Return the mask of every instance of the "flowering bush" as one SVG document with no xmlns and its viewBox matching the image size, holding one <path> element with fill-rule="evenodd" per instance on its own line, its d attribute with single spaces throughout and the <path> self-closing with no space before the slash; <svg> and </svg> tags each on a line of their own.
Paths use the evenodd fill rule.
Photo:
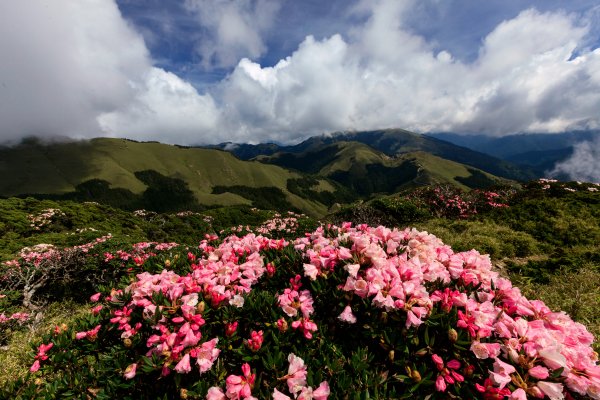
<svg viewBox="0 0 600 400">
<path fill-rule="evenodd" d="M 27 216 L 27 217 L 30 222 L 30 227 L 36 231 L 40 231 L 47 227 L 53 223 L 57 222 L 61 219 L 64 219 L 66 216 L 62 210 L 53 208 L 48 208 L 50 209 L 45 209 L 40 212 L 36 214 L 31 214 Z"/>
<path fill-rule="evenodd" d="M 508 203 L 512 197 L 516 194 L 516 190 L 509 188 L 504 188 L 500 190 L 473 190 L 466 193 L 456 187 L 447 185 L 443 186 L 428 187 L 416 190 L 407 196 L 417 204 L 428 207 L 432 215 L 437 217 L 456 218 L 464 219 L 479 213 L 493 209 L 509 207 Z"/>
<path fill-rule="evenodd" d="M 170 251 L 180 251 L 177 272 L 166 268 L 164 258 L 150 254 L 140 266 L 145 269 L 127 286 L 91 296 L 95 303 L 88 317 L 69 327 L 59 327 L 34 348 L 30 377 L 5 388 L 5 396 L 52 397 L 131 398 L 281 399 L 372 398 L 455 398 L 512 399 L 545 398 L 600 399 L 600 366 L 591 346 L 594 336 L 563 313 L 550 311 L 541 301 L 526 299 L 516 287 L 493 271 L 489 257 L 474 251 L 456 253 L 434 236 L 424 232 L 345 224 L 322 227 L 295 240 L 275 239 L 252 233 L 222 239 L 210 235 L 194 250 L 171 247 Z"/>
</svg>

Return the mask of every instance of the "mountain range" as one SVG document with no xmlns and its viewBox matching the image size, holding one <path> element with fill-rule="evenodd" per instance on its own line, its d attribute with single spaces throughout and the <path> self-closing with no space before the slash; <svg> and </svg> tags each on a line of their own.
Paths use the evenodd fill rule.
<svg viewBox="0 0 600 400">
<path fill-rule="evenodd" d="M 32 196 L 44 198 L 104 202 L 127 209 L 144 208 L 165 211 L 235 205 L 250 205 L 261 208 L 298 210 L 314 216 L 324 215 L 334 203 L 344 203 L 430 184 L 451 184 L 463 189 L 480 188 L 537 178 L 534 170 L 441 139 L 398 129 L 385 130 L 357 132 L 340 132 L 313 137 L 290 147 L 270 143 L 257 145 L 226 143 L 203 147 L 189 147 L 121 139 L 101 138 L 85 141 L 46 143 L 31 139 L 11 147 L 0 147 L 0 196 Z"/>
<path fill-rule="evenodd" d="M 561 133 L 544 134 L 540 133 L 517 134 L 500 137 L 493 137 L 486 135 L 464 135 L 453 133 L 438 133 L 428 135 L 439 139 L 502 159 L 534 171 L 536 175 L 543 176 L 553 169 L 556 163 L 567 159 L 572 155 L 574 146 L 579 143 L 593 140 L 600 135 L 600 130 L 588 130 L 584 131 L 572 131 Z"/>
</svg>

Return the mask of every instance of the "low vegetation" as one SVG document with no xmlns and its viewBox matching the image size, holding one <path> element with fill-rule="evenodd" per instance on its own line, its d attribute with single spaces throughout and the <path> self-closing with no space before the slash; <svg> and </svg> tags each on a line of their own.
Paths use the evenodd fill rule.
<svg viewBox="0 0 600 400">
<path fill-rule="evenodd" d="M 523 188 L 501 187 L 466 193 L 450 187 L 422 189 L 354 204 L 319 222 L 306 216 L 241 206 L 191 211 L 125 211 L 94 203 L 25 199 L 0 200 L 2 276 L 0 283 L 0 363 L 11 371 L 0 378 L 0 398 L 276 398 L 340 398 L 339 393 L 349 393 L 348 398 L 503 398 L 507 395 L 558 398 L 565 393 L 575 399 L 596 398 L 600 383 L 593 379 L 599 368 L 591 348 L 599 351 L 600 313 L 596 306 L 600 300 L 600 241 L 600 186 L 537 180 Z M 531 320 L 541 336 L 578 338 L 553 349 L 532 340 L 528 351 L 509 347 L 508 334 L 516 339 L 518 320 Z M 572 319 L 526 299 L 542 299 L 552 310 L 565 310 Z M 298 190 L 314 190 L 317 185 L 298 181 Z M 381 224 L 391 227 L 415 226 L 418 230 L 374 228 Z M 582 355 L 576 367 L 570 353 Z M 502 310 L 505 317 L 485 318 Z"/>
</svg>

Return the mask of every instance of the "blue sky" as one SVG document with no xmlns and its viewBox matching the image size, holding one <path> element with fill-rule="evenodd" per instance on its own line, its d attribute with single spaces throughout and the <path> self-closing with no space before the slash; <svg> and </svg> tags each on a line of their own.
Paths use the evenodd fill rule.
<svg viewBox="0 0 600 400">
<path fill-rule="evenodd" d="M 499 136 L 522 132 L 561 132 L 570 129 L 600 129 L 600 5 L 597 0 L 485 0 L 83 0 L 25 0 L 0 3 L 0 141 L 16 141 L 25 136 L 90 138 L 99 136 L 120 137 L 184 144 L 202 144 L 226 141 L 294 143 L 312 135 L 341 130 L 400 128 L 421 132 L 451 131 Z"/>
<path fill-rule="evenodd" d="M 467 62 L 475 60 L 482 40 L 502 21 L 514 18 L 523 10 L 531 8 L 547 12 L 562 10 L 582 17 L 594 14 L 600 16 L 599 4 L 597 0 L 560 1 L 556 0 L 495 0 L 483 1 L 448 0 L 444 1 L 422 1 L 413 8 L 411 18 L 406 20 L 406 28 L 430 42 L 436 50 L 447 50 L 460 60 Z M 117 3 L 124 17 L 133 23 L 142 34 L 157 65 L 186 78 L 200 89 L 225 77 L 232 69 L 213 64 L 208 69 L 196 48 L 201 41 L 214 39 L 209 30 L 202 26 L 181 0 L 118 0 Z M 279 8 L 273 17 L 271 26 L 264 33 L 263 38 L 266 48 L 259 56 L 253 58 L 251 52 L 239 52 L 240 57 L 249 57 L 263 66 L 272 66 L 292 53 L 307 35 L 311 35 L 318 39 L 324 39 L 337 33 L 347 36 L 354 26 L 365 22 L 366 17 L 353 13 L 353 7 L 357 4 L 347 0 L 305 0 L 299 1 L 283 0 L 277 2 Z M 596 35 L 589 38 L 596 48 L 600 42 L 600 38 Z"/>
</svg>

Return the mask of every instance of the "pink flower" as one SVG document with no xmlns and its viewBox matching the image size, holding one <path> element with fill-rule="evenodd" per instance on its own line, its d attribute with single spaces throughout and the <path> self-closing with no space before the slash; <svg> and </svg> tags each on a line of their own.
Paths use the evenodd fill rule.
<svg viewBox="0 0 600 400">
<path fill-rule="evenodd" d="M 494 364 L 494 370 L 492 373 L 490 370 L 490 377 L 493 382 L 502 390 L 507 384 L 511 382 L 510 374 L 516 372 L 515 368 L 511 365 L 504 362 L 498 358 L 496 358 Z"/>
<path fill-rule="evenodd" d="M 436 354 L 432 354 L 432 359 L 436 366 L 439 372 L 435 382 L 436 390 L 443 392 L 447 390 L 447 384 L 453 385 L 457 382 L 464 382 L 464 377 L 456 371 L 460 370 L 461 363 L 457 360 L 453 359 L 444 364 L 442 358 Z"/>
<path fill-rule="evenodd" d="M 103 305 L 99 304 L 91 309 L 92 314 L 94 315 L 98 315 L 103 308 Z"/>
<path fill-rule="evenodd" d="M 90 301 L 95 302 L 99 301 L 101 296 L 101 293 L 99 292 L 95 294 L 90 297 Z"/>
<path fill-rule="evenodd" d="M 75 336 L 76 339 L 79 340 L 83 339 L 83 338 L 87 337 L 87 332 L 77 332 Z"/>
<path fill-rule="evenodd" d="M 199 332 L 195 333 L 193 329 L 189 329 L 180 344 L 184 347 L 190 347 L 194 346 L 199 342 L 201 337 L 201 333 Z"/>
<path fill-rule="evenodd" d="M 517 389 L 511 393 L 509 400 L 527 400 L 527 395 L 525 391 L 521 388 L 519 388 Z"/>
<path fill-rule="evenodd" d="M 312 387 L 304 387 L 301 392 L 297 398 L 297 400 L 326 400 L 330 393 L 330 390 L 327 382 L 325 381 L 320 384 L 320 387 L 313 391 Z"/>
<path fill-rule="evenodd" d="M 547 368 L 546 368 L 542 366 L 538 365 L 534 367 L 530 369 L 529 369 L 528 373 L 533 377 L 540 380 L 545 379 L 549 376 L 549 372 Z"/>
<path fill-rule="evenodd" d="M 346 306 L 344 310 L 338 317 L 341 321 L 351 324 L 353 324 L 357 321 L 355 316 L 353 315 L 352 310 L 350 306 Z"/>
<path fill-rule="evenodd" d="M 307 368 L 304 363 L 304 360 L 292 353 L 288 357 L 289 366 L 288 369 L 288 374 L 284 377 L 287 381 L 288 389 L 290 393 L 294 394 L 300 391 L 306 384 Z"/>
<path fill-rule="evenodd" d="M 255 380 L 255 374 L 251 374 L 251 370 L 249 364 L 245 362 L 242 367 L 243 376 L 231 375 L 226 378 L 226 394 L 228 398 L 233 399 L 244 399 L 251 396 L 251 390 Z"/>
<path fill-rule="evenodd" d="M 500 353 L 500 347 L 501 347 L 499 343 L 482 343 L 478 341 L 474 341 L 471 345 L 470 349 L 475 355 L 479 359 L 496 358 Z"/>
<path fill-rule="evenodd" d="M 197 363 L 201 374 L 209 370 L 213 365 L 217 358 L 220 353 L 220 350 L 216 348 L 218 341 L 218 337 L 211 340 L 203 343 L 202 343 L 201 347 L 196 349 L 192 350 L 193 354 L 197 359 Z"/>
<path fill-rule="evenodd" d="M 537 352 L 546 366 L 552 369 L 567 368 L 566 358 L 558 351 L 555 349 L 549 348 L 547 349 L 543 349 Z"/>
<path fill-rule="evenodd" d="M 306 262 L 303 266 L 304 270 L 304 275 L 308 277 L 312 280 L 316 280 L 318 273 L 319 275 L 319 271 L 318 269 L 315 265 L 311 264 L 306 264 Z"/>
<path fill-rule="evenodd" d="M 39 370 L 40 366 L 40 361 L 44 361 L 48 359 L 48 355 L 45 353 L 50 350 L 54 345 L 51 341 L 50 343 L 46 344 L 40 344 L 38 348 L 38 352 L 36 356 L 35 355 L 35 360 L 33 364 L 30 368 L 30 372 L 35 372 Z"/>
<path fill-rule="evenodd" d="M 30 366 L 30 371 L 33 372 L 37 372 L 40 368 L 40 361 L 37 359 L 36 359 L 31 367 Z"/>
<path fill-rule="evenodd" d="M 126 368 L 124 374 L 125 379 L 131 379 L 136 376 L 137 363 L 133 363 Z"/>
<path fill-rule="evenodd" d="M 273 394 L 273 400 L 292 400 L 290 397 L 280 392 L 275 388 Z"/>
<path fill-rule="evenodd" d="M 316 324 L 312 321 L 307 319 L 308 318 L 302 318 L 302 319 L 295 321 L 292 322 L 292 328 L 296 329 L 300 328 L 306 339 L 311 339 L 313 336 L 311 332 L 315 331 L 318 329 Z"/>
<path fill-rule="evenodd" d="M 437 391 L 444 392 L 446 391 L 447 387 L 446 383 L 444 379 L 441 375 L 438 375 L 435 382 L 435 386 Z"/>
<path fill-rule="evenodd" d="M 316 400 L 326 400 L 330 393 L 330 389 L 327 381 L 323 381 L 319 386 L 313 393 L 313 398 Z"/>
<path fill-rule="evenodd" d="M 262 330 L 260 331 L 252 331 L 251 334 L 251 338 L 247 340 L 247 345 L 251 350 L 255 352 L 259 350 L 262 346 L 262 344 L 264 340 L 263 336 L 263 332 Z"/>
<path fill-rule="evenodd" d="M 217 387 L 210 387 L 208 391 L 206 398 L 206 400 L 226 400 L 225 394 L 223 392 L 221 388 Z"/>
<path fill-rule="evenodd" d="M 185 354 L 175 367 L 175 371 L 181 374 L 182 373 L 187 373 L 191 371 L 190 358 L 189 354 Z"/>
<path fill-rule="evenodd" d="M 559 383 L 554 383 L 543 381 L 539 381 L 541 382 L 537 382 L 537 387 L 547 396 L 552 400 L 560 400 L 564 399 L 563 390 L 563 385 Z"/>
<path fill-rule="evenodd" d="M 225 333 L 227 337 L 231 337 L 236 331 L 238 326 L 238 322 L 236 321 L 234 321 L 234 322 L 226 324 L 226 328 Z"/>
</svg>

